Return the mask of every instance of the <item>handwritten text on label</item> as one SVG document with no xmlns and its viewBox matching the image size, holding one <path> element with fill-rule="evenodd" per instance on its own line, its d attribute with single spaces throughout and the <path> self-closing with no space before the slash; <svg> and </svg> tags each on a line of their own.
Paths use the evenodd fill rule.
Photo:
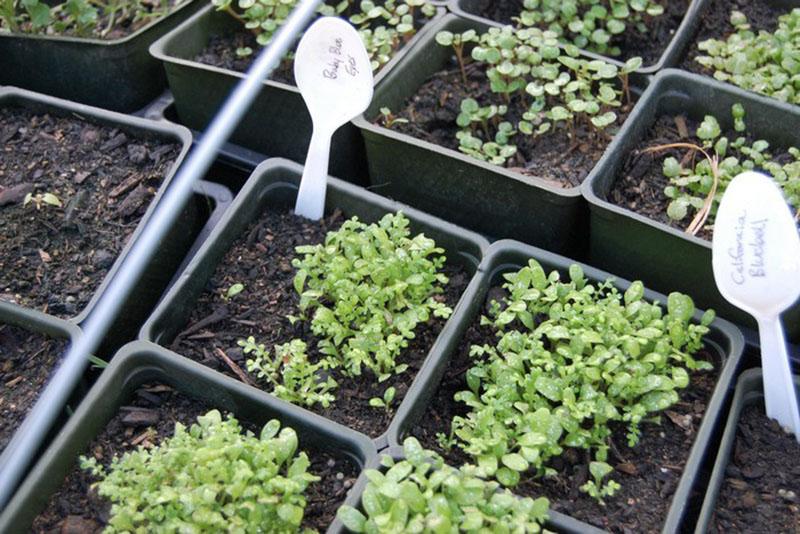
<svg viewBox="0 0 800 534">
<path fill-rule="evenodd" d="M 738 285 L 744 284 L 748 278 L 765 278 L 765 236 L 769 219 L 765 218 L 756 220 L 748 221 L 747 211 L 745 209 L 736 220 L 735 233 L 735 245 L 730 247 L 728 251 L 733 269 L 731 273 L 732 281 Z"/>
<path fill-rule="evenodd" d="M 329 46 L 328 51 L 331 56 L 323 72 L 323 76 L 328 79 L 337 79 L 339 75 L 340 67 L 344 66 L 344 71 L 353 78 L 358 74 L 358 70 L 356 66 L 356 61 L 354 57 L 343 52 L 343 40 L 335 37 L 333 45 Z M 347 57 L 346 61 L 343 56 Z"/>
</svg>

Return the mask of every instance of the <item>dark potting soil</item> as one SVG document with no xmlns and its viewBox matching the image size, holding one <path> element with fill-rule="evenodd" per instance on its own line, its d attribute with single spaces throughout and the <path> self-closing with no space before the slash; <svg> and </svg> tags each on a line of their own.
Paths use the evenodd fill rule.
<svg viewBox="0 0 800 534">
<path fill-rule="evenodd" d="M 0 452 L 4 449 L 15 431 L 20 425 L 42 390 L 66 346 L 65 341 L 48 337 L 6 324 L 0 324 Z"/>
<path fill-rule="evenodd" d="M 338 212 L 316 223 L 289 213 L 268 209 L 244 234 L 227 253 L 210 280 L 207 290 L 198 300 L 184 329 L 169 346 L 172 350 L 233 377 L 264 387 L 255 376 L 246 375 L 246 357 L 236 342 L 252 336 L 272 353 L 274 346 L 298 338 L 306 341 L 311 359 L 316 360 L 320 355 L 308 322 L 299 321 L 292 325 L 286 316 L 299 314 L 299 299 L 293 287 L 295 271 L 290 262 L 296 257 L 295 246 L 322 243 L 327 232 L 338 229 L 345 219 Z M 310 408 L 314 412 L 373 437 L 384 432 L 446 321 L 434 318 L 427 323 L 417 327 L 416 336 L 403 351 L 397 362 L 409 364 L 408 370 L 379 383 L 372 372 L 365 368 L 361 377 L 349 378 L 339 370 L 330 371 L 339 386 L 333 393 L 337 400 L 327 408 L 316 405 Z M 453 308 L 469 280 L 461 268 L 446 265 L 444 271 L 451 278 L 441 297 Z M 369 407 L 369 399 L 381 396 L 390 385 L 397 389 L 391 410 Z M 229 299 L 224 298 L 227 289 L 238 283 L 244 284 L 244 291 Z"/>
<path fill-rule="evenodd" d="M 743 12 L 746 16 L 752 31 L 757 33 L 762 30 L 773 32 L 777 27 L 777 20 L 781 15 L 789 12 L 790 8 L 780 8 L 773 5 L 775 3 L 762 0 L 712 0 L 702 15 L 699 26 L 694 36 L 691 40 L 680 66 L 684 70 L 712 76 L 713 70 L 706 68 L 695 61 L 696 56 L 705 54 L 698 49 L 698 43 L 708 39 L 726 40 L 727 36 L 735 32 L 735 28 L 730 22 L 730 13 L 735 10 Z"/>
<path fill-rule="evenodd" d="M 141 446 L 150 447 L 173 435 L 175 423 L 179 422 L 188 427 L 211 408 L 164 385 L 156 384 L 140 387 L 128 405 L 121 407 L 119 412 L 82 454 L 93 456 L 107 468 L 114 456 L 120 456 Z M 108 521 L 111 505 L 107 499 L 98 495 L 90 486 L 98 480 L 88 472 L 80 469 L 77 464 L 68 475 L 58 491 L 50 497 L 46 507 L 34 520 L 32 532 L 54 534 L 58 533 L 83 534 L 99 533 Z M 310 485 L 305 494 L 307 499 L 303 527 L 324 530 L 333 519 L 338 507 L 343 501 L 358 475 L 358 467 L 345 457 L 307 448 L 300 442 L 300 449 L 308 454 L 311 464 L 309 471 L 322 479 Z M 244 428 L 258 434 L 259 429 L 254 425 L 239 421 Z"/>
<path fill-rule="evenodd" d="M 669 182 L 663 174 L 663 161 L 668 157 L 674 157 L 679 161 L 689 165 L 692 150 L 684 148 L 673 148 L 656 152 L 646 152 L 651 147 L 676 143 L 691 143 L 702 147 L 702 141 L 691 134 L 700 124 L 682 115 L 676 116 L 664 115 L 659 117 L 642 141 L 628 155 L 615 183 L 606 198 L 609 202 L 680 230 L 685 230 L 690 224 L 696 212 L 692 211 L 682 220 L 677 222 L 669 218 L 666 211 L 670 200 L 663 192 Z M 771 146 L 769 151 L 773 156 L 774 160 L 783 163 L 788 163 L 792 156 L 780 148 Z M 696 235 L 707 240 L 711 240 L 713 229 L 708 223 Z M 730 130 L 722 133 L 730 139 L 740 137 L 740 133 Z M 695 161 L 700 161 L 702 154 L 695 152 Z M 749 144 L 755 140 L 748 137 Z"/>
<path fill-rule="evenodd" d="M 642 58 L 644 66 L 656 63 L 664 52 L 674 36 L 683 19 L 691 0 L 662 0 L 658 2 L 664 6 L 664 14 L 656 17 L 648 17 L 644 20 L 648 30 L 643 33 L 634 28 L 628 28 L 621 34 L 613 36 L 609 44 L 620 48 L 621 54 L 614 58 L 622 61 L 638 56 Z M 471 9 L 464 9 L 468 12 L 488 19 L 506 24 L 515 24 L 513 18 L 518 17 L 524 9 L 522 0 L 506 0 L 502 1 L 488 0 L 478 0 Z"/>
<path fill-rule="evenodd" d="M 800 530 L 800 465 L 797 461 L 800 456 L 800 446 L 791 434 L 784 432 L 776 422 L 767 418 L 762 403 L 745 407 L 741 413 L 731 460 L 725 472 L 725 480 L 720 490 L 710 532 L 719 533 L 743 532 L 754 533 L 790 533 L 797 534 Z"/>
<path fill-rule="evenodd" d="M 212 34 L 205 46 L 192 60 L 221 68 L 243 73 L 253 64 L 261 48 L 256 39 L 256 35 L 242 26 L 242 29 L 222 34 Z M 285 57 L 270 76 L 270 80 L 287 84 L 292 86 L 296 86 L 293 67 L 293 51 L 289 56 Z M 426 17 L 417 15 L 415 17 L 415 27 L 418 31 L 427 21 Z M 249 48 L 254 52 L 244 57 L 237 56 L 236 50 L 240 48 Z M 334 6 L 340 2 L 332 0 L 325 3 Z M 375 5 L 383 5 L 382 1 L 375 1 Z M 341 16 L 349 16 L 347 11 Z"/>
<path fill-rule="evenodd" d="M 680 401 L 662 415 L 660 424 L 642 423 L 640 443 L 634 449 L 627 446 L 627 426 L 617 424 L 612 435 L 613 447 L 609 454 L 609 463 L 617 469 L 612 475 L 623 487 L 602 506 L 579 489 L 589 478 L 589 457 L 580 449 L 566 449 L 562 456 L 551 461 L 550 466 L 558 471 L 554 477 L 543 479 L 523 475 L 521 483 L 512 490 L 517 494 L 534 497 L 546 496 L 552 509 L 611 532 L 660 532 L 669 506 L 719 373 L 719 362 L 715 362 L 715 371 L 693 373 L 689 387 L 680 392 Z M 469 412 L 466 405 L 453 399 L 456 392 L 468 390 L 465 374 L 475 361 L 469 356 L 470 345 L 497 344 L 493 328 L 479 325 L 477 318 L 468 329 L 446 370 L 441 383 L 423 415 L 409 433 L 419 439 L 422 445 L 442 454 L 446 462 L 456 467 L 474 461 L 456 445 L 447 451 L 438 444 L 437 433 L 450 436 L 454 416 L 464 416 Z M 489 295 L 502 293 L 502 289 L 491 289 Z M 710 355 L 699 354 L 700 359 Z M 487 302 L 483 312 L 488 311 Z"/>
<path fill-rule="evenodd" d="M 146 138 L 136 138 L 116 128 L 98 125 L 74 116 L 64 117 L 8 107 L 0 110 L 0 220 L 0 299 L 10 301 L 64 318 L 74 316 L 86 306 L 138 224 L 180 151 L 180 146 Z M 35 198 L 49 193 L 56 196 L 62 205 L 54 206 Z M 25 196 L 30 193 L 34 199 L 25 206 Z"/>
<path fill-rule="evenodd" d="M 459 143 L 456 134 L 461 129 L 456 122 L 462 100 L 473 97 L 481 106 L 506 104 L 500 96 L 491 92 L 484 68 L 475 62 L 466 66 L 468 84 L 465 85 L 454 57 L 449 68 L 435 74 L 419 88 L 400 110 L 390 110 L 398 117 L 406 119 L 407 123 L 395 123 L 392 128 L 416 138 L 458 151 Z M 565 129 L 557 128 L 539 137 L 518 134 L 511 139 L 518 148 L 517 154 L 506 162 L 504 166 L 511 170 L 548 181 L 554 186 L 567 188 L 579 186 L 603 154 L 613 134 L 629 114 L 632 104 L 627 104 L 617 111 L 617 126 L 609 127 L 607 133 L 600 134 L 590 125 L 580 123 L 576 125 L 577 142 L 573 142 Z M 526 97 L 515 95 L 508 106 L 508 111 L 503 119 L 516 124 L 529 107 Z M 376 124 L 385 124 L 381 115 L 373 118 Z M 488 135 L 480 130 L 477 134 L 485 141 Z M 496 132 L 492 131 L 488 134 L 493 138 Z"/>
</svg>

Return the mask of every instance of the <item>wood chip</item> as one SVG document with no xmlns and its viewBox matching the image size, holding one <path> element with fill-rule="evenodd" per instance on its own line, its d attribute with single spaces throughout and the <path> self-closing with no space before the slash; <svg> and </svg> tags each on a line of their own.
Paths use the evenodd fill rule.
<svg viewBox="0 0 800 534">
<path fill-rule="evenodd" d="M 33 184 L 25 182 L 9 188 L 4 189 L 0 191 L 0 206 L 4 206 L 10 204 L 17 204 L 23 201 L 26 195 L 33 191 Z"/>
<path fill-rule="evenodd" d="M 141 426 L 148 426 L 156 424 L 159 420 L 159 415 L 157 411 L 149 409 L 136 407 L 125 407 L 122 409 L 128 412 L 121 418 L 123 425 L 132 427 Z"/>
<path fill-rule="evenodd" d="M 253 386 L 254 385 L 252 381 L 236 363 L 228 357 L 223 350 L 218 347 L 215 347 L 214 352 L 237 376 L 240 380 L 246 384 Z"/>
<path fill-rule="evenodd" d="M 679 135 L 681 139 L 689 139 L 689 133 L 685 117 L 681 115 L 674 116 L 674 121 L 678 130 Z"/>
</svg>

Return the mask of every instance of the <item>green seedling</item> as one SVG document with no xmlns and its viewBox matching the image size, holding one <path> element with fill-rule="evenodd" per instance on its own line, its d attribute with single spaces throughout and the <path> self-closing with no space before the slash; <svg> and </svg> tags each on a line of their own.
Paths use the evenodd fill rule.
<svg viewBox="0 0 800 534">
<path fill-rule="evenodd" d="M 467 389 L 456 394 L 455 399 L 468 407 L 468 414 L 453 419 L 452 427 L 454 443 L 475 459 L 478 472 L 507 486 L 518 485 L 522 473 L 530 471 L 541 477 L 556 473 L 549 462 L 569 448 L 583 449 L 595 459 L 590 468 L 594 479 L 582 489 L 599 500 L 612 495 L 620 486 L 608 477 L 613 470 L 608 463 L 613 425 L 626 425 L 629 447 L 638 444 L 641 424 L 678 402 L 678 392 L 689 385 L 689 372 L 711 369 L 711 363 L 694 358 L 715 314 L 707 311 L 700 323 L 692 323 L 695 307 L 688 295 L 670 293 L 666 309 L 644 300 L 644 285 L 634 281 L 622 295 L 610 282 L 590 284 L 579 265 L 570 266 L 568 281 L 562 281 L 557 270 L 547 274 L 539 263 L 531 259 L 525 268 L 505 275 L 504 289 L 509 293 L 502 306 L 495 301 L 488 317 L 482 317 L 481 323 L 497 331 L 497 344 L 470 347 L 475 363 L 466 373 Z"/>
<path fill-rule="evenodd" d="M 337 516 L 351 532 L 362 533 L 434 532 L 501 532 L 538 533 L 547 519 L 549 503 L 546 498 L 520 498 L 499 487 L 496 482 L 487 481 L 475 475 L 473 469 L 468 466 L 457 469 L 445 464 L 440 455 L 422 448 L 416 438 L 410 437 L 403 442 L 404 460 L 396 461 L 389 456 L 382 456 L 383 470 L 366 470 L 368 481 L 361 499 L 361 510 L 344 504 L 338 511 Z"/>
<path fill-rule="evenodd" d="M 234 297 L 242 292 L 245 288 L 244 284 L 239 283 L 235 283 L 229 287 L 222 297 L 224 301 L 229 301 Z"/>
<path fill-rule="evenodd" d="M 257 526 L 267 525 L 276 532 L 299 531 L 303 518 L 306 500 L 303 494 L 309 484 L 320 479 L 307 471 L 311 463 L 305 453 L 297 453 L 298 439 L 294 430 L 287 427 L 281 429 L 279 421 L 271 420 L 263 428 L 259 436 L 243 431 L 237 420 L 229 415 L 224 421 L 219 411 L 213 410 L 202 416 L 188 429 L 176 422 L 174 435 L 152 448 L 140 448 L 113 459 L 108 467 L 101 466 L 95 458 L 80 457 L 80 466 L 101 480 L 93 485 L 99 495 L 113 503 L 105 532 L 250 532 Z"/>
<path fill-rule="evenodd" d="M 467 77 L 465 63 L 464 48 L 467 43 L 474 42 L 478 42 L 477 32 L 471 29 L 461 33 L 455 33 L 448 31 L 440 31 L 435 38 L 437 43 L 443 46 L 451 46 L 455 54 L 461 73 L 463 83 L 467 84 Z"/>
<path fill-rule="evenodd" d="M 272 394 L 282 399 L 299 405 L 312 406 L 316 404 L 327 407 L 336 399 L 332 392 L 337 386 L 336 381 L 326 373 L 331 366 L 329 360 L 324 358 L 313 364 L 309 359 L 306 343 L 298 339 L 292 340 L 288 343 L 275 346 L 275 355 L 271 356 L 263 344 L 257 344 L 252 336 L 238 342 L 245 355 L 252 355 L 246 362 L 247 371 L 272 388 Z"/>
<path fill-rule="evenodd" d="M 800 92 L 798 92 L 798 82 L 800 78 L 800 34 L 797 30 L 800 25 L 800 8 L 794 8 L 790 12 L 778 17 L 778 28 L 773 32 L 761 30 L 757 33 L 753 31 L 745 15 L 739 11 L 731 11 L 730 21 L 736 31 L 723 39 L 710 39 L 700 42 L 697 48 L 705 54 L 696 56 L 695 61 L 712 71 L 716 79 L 789 103 L 800 104 Z"/>
<path fill-rule="evenodd" d="M 396 387 L 388 387 L 384 393 L 382 398 L 378 397 L 372 398 L 369 401 L 369 405 L 376 408 L 384 408 L 388 412 L 390 411 L 391 407 L 396 395 Z"/>
<path fill-rule="evenodd" d="M 386 107 L 382 107 L 380 110 L 382 124 L 387 128 L 391 128 L 398 124 L 402 124 L 409 123 L 407 119 L 399 117 L 393 114 L 390 109 Z"/>
<path fill-rule="evenodd" d="M 54 194 L 47 192 L 45 193 L 35 193 L 37 194 L 28 193 L 24 198 L 23 205 L 26 206 L 32 203 L 36 207 L 37 211 L 41 209 L 43 205 L 47 205 L 61 208 L 63 205 L 60 199 Z"/>
</svg>

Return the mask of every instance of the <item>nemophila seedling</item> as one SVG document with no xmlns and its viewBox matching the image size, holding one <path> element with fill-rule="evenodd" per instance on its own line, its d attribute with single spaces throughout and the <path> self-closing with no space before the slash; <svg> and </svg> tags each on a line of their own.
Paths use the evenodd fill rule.
<svg viewBox="0 0 800 534">
<path fill-rule="evenodd" d="M 384 393 L 382 398 L 378 397 L 372 398 L 369 401 L 369 405 L 373 407 L 380 408 L 385 408 L 388 412 L 396 395 L 396 387 L 388 387 Z"/>
<path fill-rule="evenodd" d="M 175 7 L 165 0 L 150 2 L 123 0 L 66 0 L 60 3 L 37 0 L 0 0 L 0 28 L 15 33 L 67 34 L 82 37 L 106 37 L 117 26 L 138 26 L 166 15 Z"/>
<path fill-rule="evenodd" d="M 396 461 L 389 456 L 381 458 L 385 471 L 372 469 L 365 471 L 369 481 L 361 497 L 362 511 L 347 505 L 342 506 L 336 515 L 351 532 L 365 532 L 387 533 L 394 532 L 540 532 L 547 517 L 549 503 L 546 498 L 518 498 L 494 482 L 485 480 L 475 475 L 469 466 L 456 469 L 445 464 L 440 455 L 423 448 L 415 438 L 409 437 L 403 443 L 404 460 Z"/>
<path fill-rule="evenodd" d="M 694 211 L 694 216 L 687 229 L 688 233 L 695 234 L 707 224 L 712 224 L 721 199 L 730 181 L 737 175 L 747 170 L 762 169 L 771 175 L 782 190 L 788 202 L 797 213 L 796 218 L 800 220 L 800 150 L 794 146 L 788 149 L 788 155 L 775 158 L 768 151 L 770 144 L 765 140 L 748 141 L 746 137 L 745 111 L 741 104 L 734 104 L 731 111 L 734 122 L 734 130 L 742 135 L 733 139 L 723 135 L 719 122 L 714 116 L 707 115 L 695 131 L 695 137 L 700 140 L 701 145 L 690 143 L 675 143 L 650 147 L 647 151 L 656 153 L 671 149 L 687 149 L 687 154 L 680 160 L 671 156 L 663 160 L 663 175 L 670 180 L 664 191 L 670 201 L 667 207 L 667 214 L 673 221 L 683 221 Z"/>
<path fill-rule="evenodd" d="M 466 43 L 472 44 L 470 58 L 484 68 L 492 93 L 499 101 L 479 103 L 475 98 L 466 98 L 461 103 L 457 124 L 462 129 L 457 134 L 460 150 L 476 158 L 503 166 L 518 153 L 517 143 L 522 136 L 538 137 L 554 130 L 566 130 L 574 147 L 580 143 L 579 130 L 600 135 L 617 121 L 617 109 L 630 102 L 629 74 L 641 66 L 641 58 L 632 58 L 621 68 L 603 61 L 581 58 L 576 46 L 560 46 L 556 32 L 530 28 L 518 30 L 508 27 L 492 28 L 483 34 L 440 32 L 436 39 L 440 45 L 453 47 L 465 82 L 466 78 L 464 47 Z M 522 107 L 522 113 L 509 113 L 512 103 L 516 109 Z M 589 129 L 579 129 L 579 125 L 586 125 Z"/>
<path fill-rule="evenodd" d="M 48 192 L 44 193 L 35 193 L 37 194 L 30 193 L 26 194 L 23 203 L 24 207 L 32 203 L 38 211 L 41 209 L 43 205 L 47 205 L 61 208 L 63 205 L 60 199 L 55 194 Z"/>
<path fill-rule="evenodd" d="M 705 54 L 698 55 L 695 59 L 698 63 L 712 70 L 716 79 L 733 84 L 748 90 L 767 95 L 782 101 L 796 104 L 800 103 L 800 94 L 797 88 L 800 72 L 800 33 L 797 29 L 800 25 L 800 8 L 795 8 L 790 12 L 779 17 L 777 29 L 773 32 L 762 30 L 754 33 L 744 13 L 735 10 L 731 12 L 730 21 L 736 31 L 723 39 L 709 39 L 698 43 L 698 49 Z"/>
<path fill-rule="evenodd" d="M 394 115 L 388 107 L 383 107 L 380 109 L 382 124 L 387 128 L 391 128 L 397 124 L 401 124 L 408 123 L 408 120 Z"/>
<path fill-rule="evenodd" d="M 522 13 L 513 19 L 521 27 L 535 27 L 553 32 L 561 42 L 571 44 L 583 49 L 617 57 L 621 52 L 620 48 L 612 43 L 613 37 L 627 31 L 648 32 L 647 21 L 664 13 L 664 8 L 662 4 L 653 0 L 524 0 Z"/>
<path fill-rule="evenodd" d="M 533 259 L 523 269 L 505 275 L 504 289 L 509 293 L 503 303 L 493 302 L 490 315 L 480 322 L 496 330 L 498 341 L 493 345 L 471 346 L 470 353 L 476 364 L 465 373 L 469 389 L 456 394 L 455 399 L 468 405 L 469 413 L 453 418 L 451 438 L 444 445 L 455 444 L 475 459 L 480 476 L 495 477 L 504 486 L 515 486 L 526 471 L 542 477 L 556 473 L 549 463 L 567 448 L 583 449 L 594 457 L 589 467 L 593 478 L 581 489 L 600 501 L 614 494 L 620 485 L 607 477 L 614 469 L 608 464 L 614 423 L 626 424 L 629 447 L 639 442 L 641 424 L 654 418 L 678 401 L 678 391 L 689 385 L 689 372 L 712 369 L 711 363 L 694 358 L 715 315 L 709 310 L 698 324 L 691 322 L 696 307 L 687 295 L 670 293 L 665 311 L 659 304 L 644 301 L 644 284 L 635 282 L 622 294 L 608 281 L 596 285 L 587 280 L 578 264 L 570 267 L 568 280 L 562 281 L 557 270 L 549 274 Z"/>
<path fill-rule="evenodd" d="M 294 430 L 287 427 L 281 429 L 279 421 L 271 420 L 263 428 L 259 436 L 244 431 L 232 415 L 224 419 L 218 411 L 212 410 L 199 418 L 188 430 L 178 422 L 172 437 L 149 449 L 141 447 L 120 457 L 115 457 L 106 469 L 93 458 L 81 457 L 81 466 L 101 480 L 95 484 L 98 494 L 113 502 L 106 532 L 159 531 L 166 532 L 189 531 L 193 532 L 252 531 L 255 525 L 265 525 L 276 531 L 286 532 L 299 530 L 307 501 L 303 494 L 309 484 L 320 479 L 307 471 L 311 461 L 304 452 L 297 453 L 298 439 Z"/>
<path fill-rule="evenodd" d="M 252 337 L 238 342 L 246 354 L 248 371 L 272 388 L 273 394 L 288 401 L 308 406 L 319 404 L 326 407 L 335 400 L 336 382 L 328 372 L 336 368 L 347 376 L 361 376 L 367 371 L 381 382 L 406 371 L 409 366 L 398 362 L 398 358 L 414 337 L 417 326 L 435 317 L 447 318 L 453 311 L 437 299 L 449 279 L 440 271 L 445 261 L 443 250 L 422 233 L 411 237 L 408 220 L 402 213 L 388 214 L 376 223 L 364 224 L 355 217 L 345 222 L 339 230 L 327 234 L 324 244 L 297 247 L 298 256 L 293 262 L 295 269 L 294 287 L 299 297 L 299 314 L 288 318 L 293 322 L 309 322 L 320 355 L 310 358 L 306 343 L 298 339 L 275 347 L 274 355 Z M 379 405 L 370 401 L 371 405 L 389 410 L 396 391 L 389 387 Z"/>
<path fill-rule="evenodd" d="M 317 11 L 325 16 L 339 16 L 348 20 L 357 28 L 370 57 L 374 72 L 390 60 L 400 47 L 408 41 L 417 31 L 416 17 L 432 17 L 435 13 L 435 7 L 424 0 L 386 0 L 382 2 L 346 0 L 326 2 Z M 254 34 L 259 45 L 266 46 L 297 4 L 297 0 L 211 0 L 217 9 L 227 13 L 239 21 Z M 250 56 L 254 51 L 249 47 L 237 48 L 237 54 L 242 57 Z"/>
</svg>

